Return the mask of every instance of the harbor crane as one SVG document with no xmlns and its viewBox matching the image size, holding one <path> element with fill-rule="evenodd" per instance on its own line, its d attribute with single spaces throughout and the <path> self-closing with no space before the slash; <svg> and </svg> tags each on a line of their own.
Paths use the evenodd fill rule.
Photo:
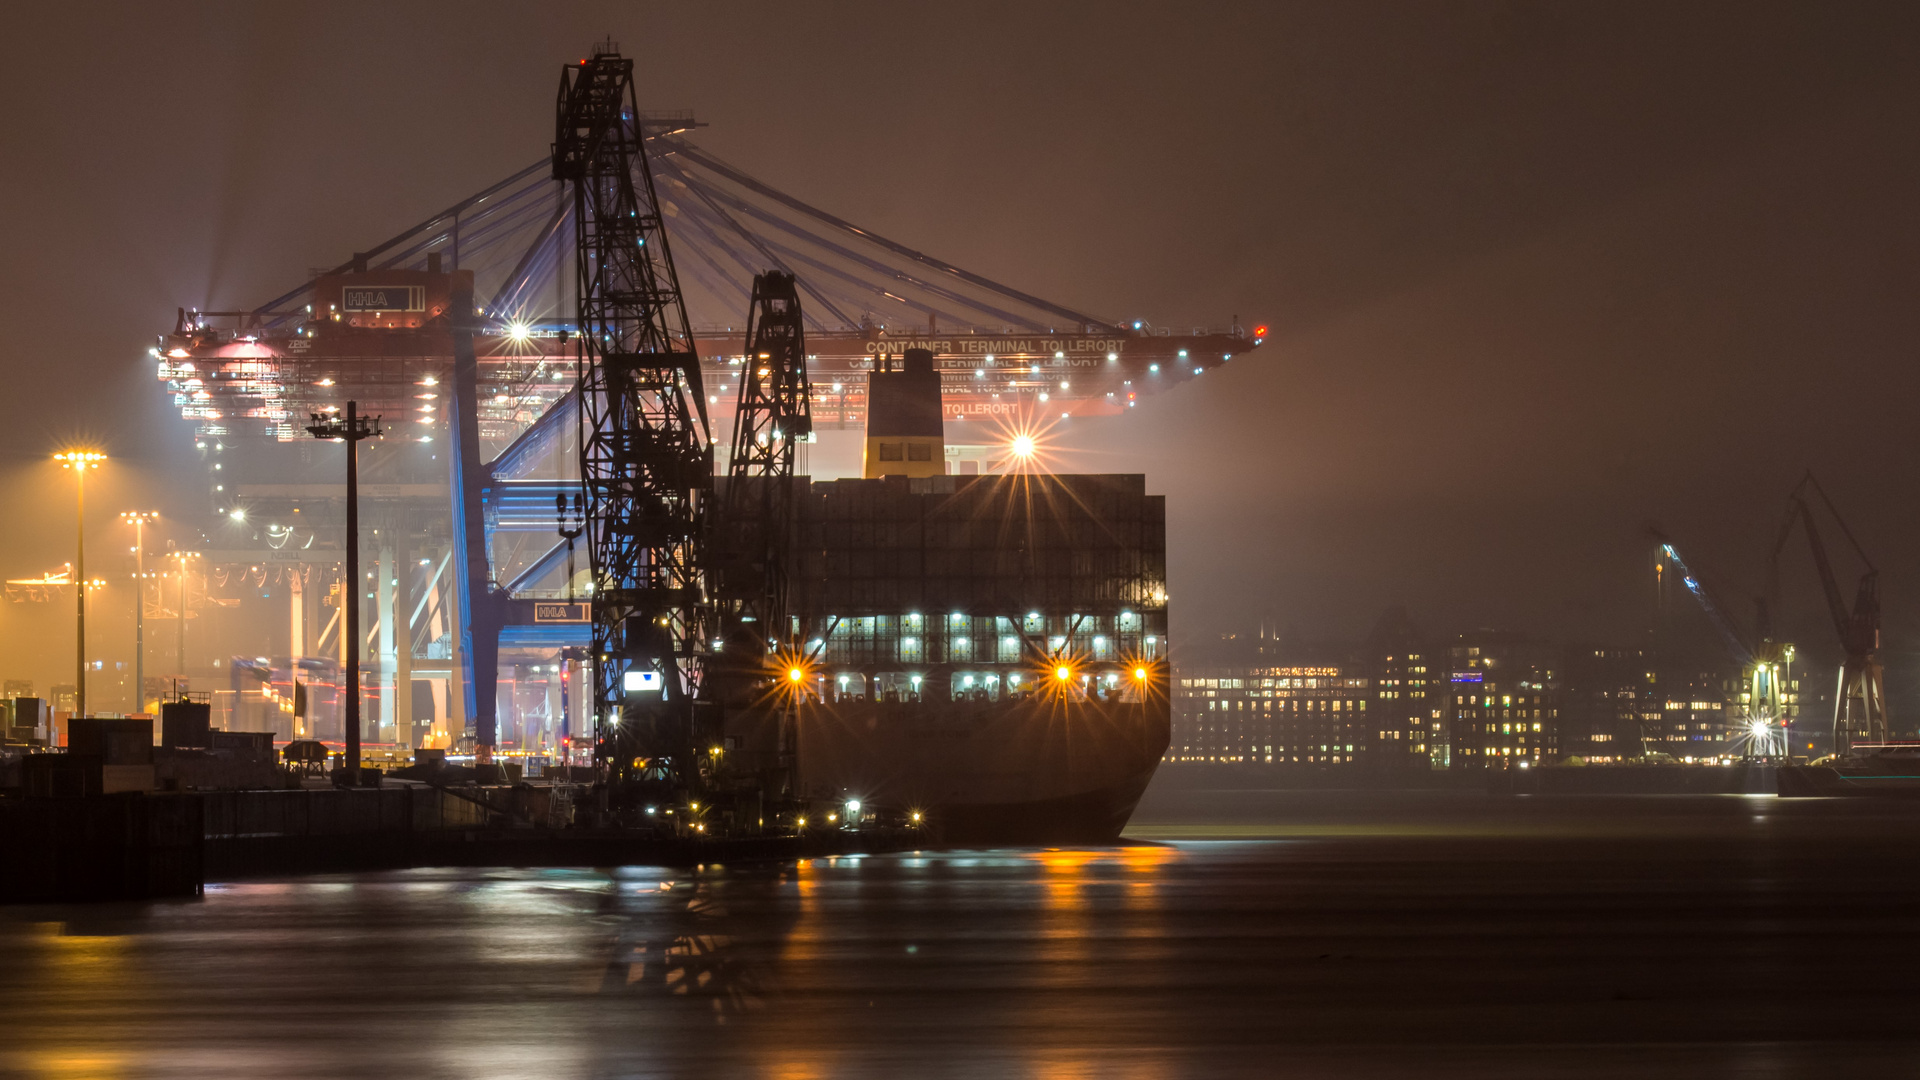
<svg viewBox="0 0 1920 1080">
<path fill-rule="evenodd" d="M 1657 529 L 1652 531 L 1658 547 L 1656 573 L 1663 583 L 1670 566 L 1677 573 L 1679 582 L 1694 599 L 1720 635 L 1728 653 L 1742 671 L 1737 702 L 1727 703 L 1737 709 L 1733 721 L 1749 738 L 1749 756 L 1761 758 L 1788 754 L 1790 726 L 1797 708 L 1791 672 L 1795 651 L 1792 645 L 1774 639 L 1767 599 L 1757 599 L 1753 633 L 1749 636 L 1736 626 L 1725 604 L 1719 600 L 1711 588 L 1688 566 L 1671 540 Z"/>
<path fill-rule="evenodd" d="M 721 723 L 771 711 L 778 715 L 777 762 L 758 787 L 763 793 L 790 800 L 796 792 L 798 747 L 796 707 L 806 688 L 805 668 L 788 604 L 796 500 L 795 473 L 797 450 L 813 433 L 800 285 L 793 274 L 771 269 L 754 277 L 744 350 L 739 359 L 737 411 L 726 480 L 712 532 L 718 636 L 703 687 L 703 706 L 719 710 Z M 704 775 L 720 777 L 719 763 L 709 760 Z"/>
<path fill-rule="evenodd" d="M 610 45 L 563 71 L 558 94 L 551 174 L 571 192 L 578 298 L 580 453 L 593 581 L 592 670 L 596 753 L 618 781 L 640 774 L 686 788 L 695 778 L 694 707 L 708 622 L 705 516 L 712 491 L 712 448 L 702 374 L 643 141 L 642 120 L 633 91 L 633 62 Z"/>
<path fill-rule="evenodd" d="M 1777 595 L 1779 559 L 1797 524 L 1804 530 L 1828 610 L 1845 655 L 1838 676 L 1833 725 L 1833 753 L 1844 754 L 1856 743 L 1884 743 L 1889 737 L 1882 666 L 1879 660 L 1881 617 L 1877 569 L 1810 470 L 1789 494 L 1787 508 L 1770 555 L 1770 584 Z M 1859 580 L 1851 609 L 1847 604 L 1806 493 L 1815 494 L 1865 569 Z"/>
<path fill-rule="evenodd" d="M 786 602 L 796 446 L 812 433 L 803 318 L 795 275 L 774 269 L 755 277 L 739 379 L 739 402 L 726 487 L 715 492 L 712 446 L 702 374 L 652 179 L 632 84 L 632 62 L 609 45 L 562 75 L 553 158 L 554 176 L 572 188 L 579 288 L 581 461 L 593 571 L 594 710 L 598 752 L 616 784 L 632 779 L 674 792 L 706 794 L 721 774 L 729 709 L 753 709 L 782 678 L 771 658 L 791 638 Z M 792 791 L 793 733 L 783 728 L 779 789 Z"/>
</svg>

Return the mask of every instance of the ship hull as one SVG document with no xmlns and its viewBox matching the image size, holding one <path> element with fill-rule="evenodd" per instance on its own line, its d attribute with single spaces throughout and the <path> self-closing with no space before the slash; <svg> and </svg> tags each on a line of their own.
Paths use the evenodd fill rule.
<svg viewBox="0 0 1920 1080">
<path fill-rule="evenodd" d="M 1152 777 L 1153 767 L 1133 777 L 1102 789 L 1054 798 L 1018 803 L 955 803 L 935 806 L 931 814 L 933 832 L 942 843 L 961 846 L 1043 846 L 1111 844 L 1118 839 Z"/>
<path fill-rule="evenodd" d="M 1046 695 L 1005 701 L 907 702 L 813 702 L 801 709 L 798 721 L 801 790 L 809 798 L 836 803 L 855 798 L 870 808 L 921 815 L 921 823 L 938 842 L 969 845 L 1097 844 L 1115 842 L 1156 770 L 1170 738 L 1170 709 L 1166 696 L 1153 693 L 1148 701 L 1063 700 Z"/>
</svg>

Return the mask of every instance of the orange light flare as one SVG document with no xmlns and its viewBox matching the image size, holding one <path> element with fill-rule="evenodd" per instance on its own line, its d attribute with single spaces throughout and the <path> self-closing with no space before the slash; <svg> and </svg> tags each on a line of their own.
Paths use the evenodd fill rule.
<svg viewBox="0 0 1920 1080">
<path fill-rule="evenodd" d="M 768 664 L 777 693 L 783 697 L 798 701 L 805 701 L 812 691 L 817 673 L 807 654 L 793 648 L 780 648 L 768 657 Z"/>
<path fill-rule="evenodd" d="M 53 454 L 53 459 L 62 463 L 63 467 L 77 471 L 99 468 L 99 462 L 106 460 L 107 454 L 82 449 Z"/>
<path fill-rule="evenodd" d="M 1043 667 L 1032 676 L 1036 691 L 1062 698 L 1076 698 L 1084 693 L 1087 673 L 1079 659 L 1062 651 L 1048 658 Z"/>
<path fill-rule="evenodd" d="M 1054 433 L 1060 422 L 1057 418 L 1048 420 L 1032 416 L 1021 416 L 994 420 L 995 430 L 989 442 L 997 448 L 997 456 L 989 461 L 990 471 L 1011 474 L 1049 474 L 1057 471 L 1062 464 L 1062 450 L 1055 444 Z"/>
<path fill-rule="evenodd" d="M 1134 701 L 1145 700 L 1148 694 L 1161 694 L 1165 692 L 1166 671 L 1162 662 L 1140 656 L 1133 656 L 1123 660 L 1117 688 L 1129 694 Z"/>
</svg>

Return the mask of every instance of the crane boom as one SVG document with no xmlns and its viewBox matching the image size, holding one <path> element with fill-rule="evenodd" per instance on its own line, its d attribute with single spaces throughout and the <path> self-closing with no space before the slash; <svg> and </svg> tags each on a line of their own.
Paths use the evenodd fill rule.
<svg viewBox="0 0 1920 1080">
<path fill-rule="evenodd" d="M 1777 563 L 1784 546 L 1791 537 L 1794 525 L 1801 524 L 1805 532 L 1825 600 L 1838 635 L 1844 640 L 1848 633 L 1851 616 L 1810 508 L 1797 492 L 1789 497 L 1789 506 L 1770 558 L 1771 575 L 1777 577 Z"/>
<path fill-rule="evenodd" d="M 1710 588 L 1688 567 L 1669 538 L 1655 529 L 1654 536 L 1659 544 L 1661 555 L 1680 570 L 1682 584 L 1693 597 L 1721 636 L 1732 658 L 1744 667 L 1754 662 L 1754 647 L 1735 626 L 1721 604 L 1717 603 Z"/>
</svg>

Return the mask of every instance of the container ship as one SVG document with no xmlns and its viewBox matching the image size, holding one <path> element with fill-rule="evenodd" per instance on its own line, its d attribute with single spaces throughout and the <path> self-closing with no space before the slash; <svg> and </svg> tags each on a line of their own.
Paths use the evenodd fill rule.
<svg viewBox="0 0 1920 1080">
<path fill-rule="evenodd" d="M 947 474 L 943 460 L 941 380 L 929 349 L 881 357 L 872 373 L 861 478 L 797 483 L 788 604 L 803 638 L 791 706 L 794 794 L 805 804 L 918 823 L 949 844 L 1106 843 L 1117 838 L 1170 743 L 1167 666 L 1164 496 L 1148 495 L 1140 475 L 1058 475 L 1035 468 L 994 475 Z M 768 752 L 774 727 L 766 717 L 741 748 Z"/>
<path fill-rule="evenodd" d="M 812 690 L 797 712 L 800 794 L 842 805 L 855 801 L 919 814 L 944 841 L 959 843 L 1101 843 L 1117 838 L 1170 742 L 1164 577 L 1164 497 L 1147 495 L 1140 475 L 887 476 L 809 484 L 803 500 L 797 600 L 816 632 Z"/>
</svg>

